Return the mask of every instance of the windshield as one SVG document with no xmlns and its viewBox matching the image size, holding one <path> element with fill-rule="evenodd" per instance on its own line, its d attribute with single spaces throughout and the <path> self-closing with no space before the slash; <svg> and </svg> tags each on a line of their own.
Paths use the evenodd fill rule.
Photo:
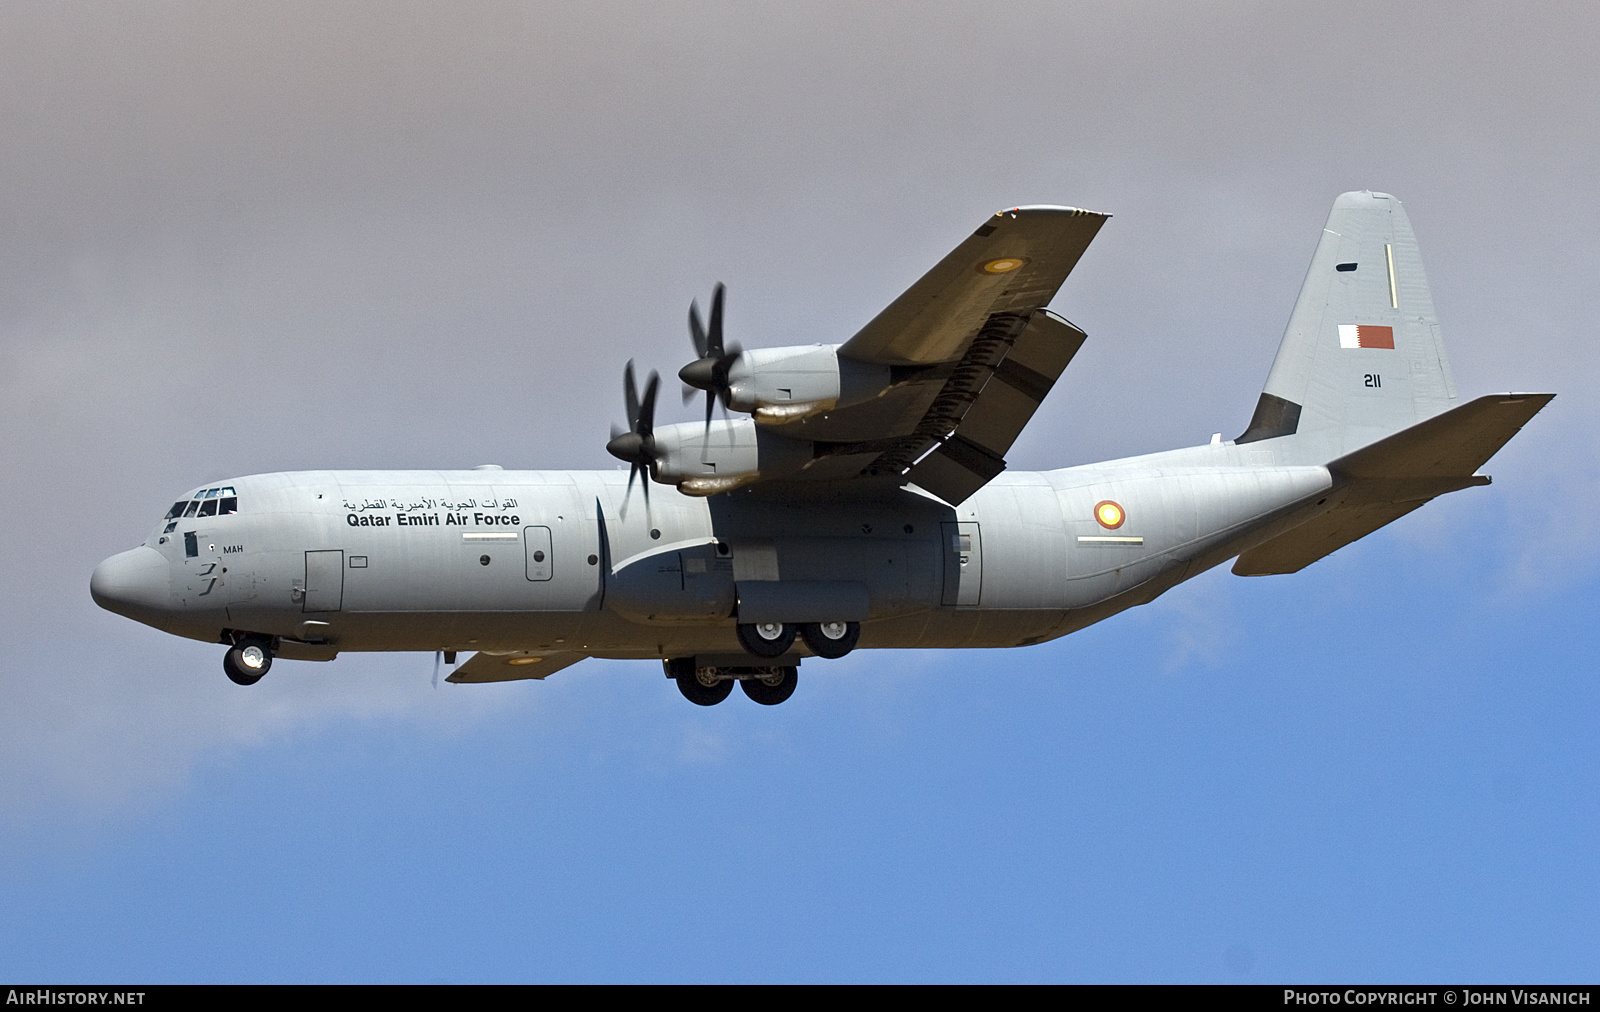
<svg viewBox="0 0 1600 1012">
<path fill-rule="evenodd" d="M 188 517 L 204 517 L 229 515 L 238 512 L 238 499 L 234 488 L 229 485 L 197 490 L 191 497 L 175 502 L 164 518 L 168 522 L 163 533 L 170 533 L 175 527 L 178 519 Z"/>
</svg>

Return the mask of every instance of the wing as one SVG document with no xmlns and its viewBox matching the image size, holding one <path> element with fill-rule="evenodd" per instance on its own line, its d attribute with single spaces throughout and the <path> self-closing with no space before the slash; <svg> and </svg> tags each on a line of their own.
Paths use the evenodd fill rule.
<svg viewBox="0 0 1600 1012">
<path fill-rule="evenodd" d="M 585 659 L 587 655 L 575 652 L 536 653 L 531 651 L 518 651 L 506 654 L 477 653 L 447 676 L 446 681 L 454 683 L 482 683 L 529 679 L 542 679 L 555 672 Z"/>
<path fill-rule="evenodd" d="M 960 502 L 1005 467 L 1003 456 L 1084 340 L 1084 332 L 1042 308 L 1053 298 L 1109 215 L 1067 207 L 1018 207 L 995 215 L 838 350 L 841 357 L 890 368 L 891 385 L 877 397 L 771 429 L 778 434 L 815 442 L 818 455 L 804 475 L 809 480 L 836 480 L 864 476 L 901 476 L 932 448 L 940 448 L 912 481 L 949 501 Z"/>
<path fill-rule="evenodd" d="M 1049 303 L 1109 215 L 1069 207 L 1033 206 L 998 212 L 841 347 L 840 355 L 866 362 L 894 366 L 923 366 L 959 362 L 986 322 L 996 314 L 1028 315 Z"/>
</svg>

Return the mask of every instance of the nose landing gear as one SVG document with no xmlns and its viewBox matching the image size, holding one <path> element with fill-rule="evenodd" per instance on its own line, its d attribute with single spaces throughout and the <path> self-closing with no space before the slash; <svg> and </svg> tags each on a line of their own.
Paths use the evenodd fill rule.
<svg viewBox="0 0 1600 1012">
<path fill-rule="evenodd" d="M 226 652 L 223 661 L 224 672 L 230 680 L 239 685 L 254 685 L 269 671 L 272 661 L 271 640 L 252 637 L 240 640 Z"/>
</svg>

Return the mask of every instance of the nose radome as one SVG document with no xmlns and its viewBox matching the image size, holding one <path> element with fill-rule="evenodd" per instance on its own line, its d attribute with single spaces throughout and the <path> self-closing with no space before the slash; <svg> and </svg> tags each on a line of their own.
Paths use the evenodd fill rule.
<svg viewBox="0 0 1600 1012">
<path fill-rule="evenodd" d="M 146 545 L 107 558 L 96 567 L 91 578 L 91 596 L 100 607 L 121 615 L 141 621 L 170 609 L 170 587 L 167 560 L 158 552 Z"/>
</svg>

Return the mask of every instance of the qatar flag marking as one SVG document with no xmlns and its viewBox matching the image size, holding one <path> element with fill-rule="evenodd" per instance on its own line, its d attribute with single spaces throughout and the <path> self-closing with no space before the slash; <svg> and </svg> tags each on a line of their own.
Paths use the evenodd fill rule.
<svg viewBox="0 0 1600 1012">
<path fill-rule="evenodd" d="M 1386 349 L 1391 350 L 1395 349 L 1393 328 L 1388 326 L 1356 325 L 1338 325 L 1340 347 L 1346 349 Z"/>
</svg>

